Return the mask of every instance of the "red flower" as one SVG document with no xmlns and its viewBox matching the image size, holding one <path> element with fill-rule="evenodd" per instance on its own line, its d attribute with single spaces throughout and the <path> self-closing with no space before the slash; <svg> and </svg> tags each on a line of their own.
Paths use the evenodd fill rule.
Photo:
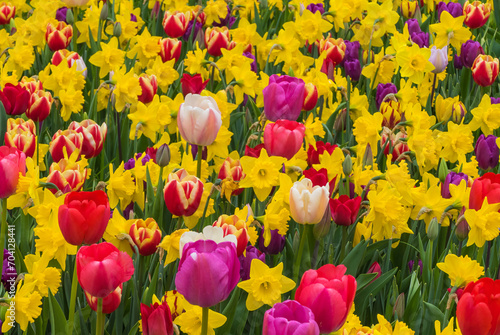
<svg viewBox="0 0 500 335">
<path fill-rule="evenodd" d="M 121 283 L 116 289 L 105 297 L 103 299 L 102 312 L 105 314 L 109 314 L 115 311 L 119 306 L 121 302 L 122 292 L 123 286 Z M 98 304 L 98 298 L 91 295 L 88 292 L 84 291 L 87 302 L 91 309 L 97 312 Z"/>
<path fill-rule="evenodd" d="M 481 209 L 484 199 L 487 198 L 489 204 L 498 203 L 500 202 L 500 174 L 496 174 L 489 172 L 474 181 L 471 189 L 469 201 L 469 208 L 477 210 Z"/>
<path fill-rule="evenodd" d="M 139 254 L 143 256 L 147 256 L 151 255 L 156 252 L 158 244 L 161 242 L 162 235 L 157 223 L 153 218 L 147 218 L 146 220 L 138 219 L 133 223 L 129 230 L 129 234 L 133 241 L 137 245 L 139 252 Z"/>
<path fill-rule="evenodd" d="M 106 242 L 103 243 L 80 247 L 76 257 L 77 274 L 79 283 L 83 289 L 91 295 L 99 298 L 103 298 L 107 296 L 123 283 L 129 280 L 132 276 L 134 272 L 134 268 L 132 258 L 125 252 L 119 251 L 119 249 L 110 243 Z"/>
<path fill-rule="evenodd" d="M 222 55 L 222 49 L 230 49 L 230 38 L 229 29 L 225 26 L 221 27 L 207 28 L 205 32 L 205 43 L 208 53 L 212 56 L 217 57 Z"/>
<path fill-rule="evenodd" d="M 494 280 L 490 278 L 482 278 L 475 282 L 472 282 L 467 285 L 458 303 L 456 313 L 458 324 L 463 335 L 496 335 L 500 334 L 500 280 Z"/>
<path fill-rule="evenodd" d="M 303 172 L 304 176 L 312 181 L 313 186 L 324 186 L 327 184 L 329 184 L 330 193 L 330 197 L 333 192 L 335 187 L 336 178 L 335 176 L 332 180 L 328 180 L 328 175 L 327 170 L 326 168 L 322 168 L 318 171 L 313 168 L 309 168 Z"/>
<path fill-rule="evenodd" d="M 338 225 L 347 226 L 354 224 L 356 220 L 362 199 L 360 196 L 353 199 L 351 199 L 346 195 L 342 195 L 337 199 L 330 199 L 330 209 L 332 214 L 332 218 L 334 222 Z"/>
<path fill-rule="evenodd" d="M 104 122 L 100 127 L 97 123 L 90 119 L 87 119 L 80 122 L 74 121 L 69 125 L 68 130 L 74 130 L 75 132 L 83 135 L 83 140 L 81 146 L 81 154 L 88 158 L 95 157 L 101 152 L 107 133 L 107 126 Z"/>
<path fill-rule="evenodd" d="M 63 49 L 66 49 L 69 45 L 72 39 L 73 35 L 73 26 L 69 25 L 62 21 L 59 21 L 55 27 L 52 23 L 48 23 L 45 38 L 50 49 L 50 50 L 55 51 Z"/>
<path fill-rule="evenodd" d="M 307 153 L 308 158 L 307 159 L 309 166 L 311 166 L 314 164 L 319 164 L 320 162 L 318 157 L 326 151 L 331 155 L 335 149 L 335 148 L 339 147 L 337 145 L 333 145 L 329 143 L 325 143 L 321 141 L 317 141 L 316 144 L 316 149 L 311 145 L 310 144 Z"/>
<path fill-rule="evenodd" d="M 166 301 L 163 301 L 161 304 L 155 303 L 149 306 L 142 303 L 140 305 L 142 325 L 143 335 L 172 335 L 174 332 L 171 313 L 168 305 Z"/>
<path fill-rule="evenodd" d="M 173 215 L 180 216 L 191 216 L 198 209 L 204 189 L 203 184 L 196 176 L 190 175 L 183 169 L 181 169 L 176 172 L 169 175 L 164 191 L 164 197 L 167 208 Z"/>
<path fill-rule="evenodd" d="M 264 144 L 262 143 L 257 145 L 253 148 L 252 148 L 248 146 L 249 145 L 245 146 L 245 156 L 253 157 L 254 158 L 258 158 L 260 155 L 261 150 L 264 148 Z"/>
<path fill-rule="evenodd" d="M 90 244 L 97 243 L 102 237 L 107 226 L 110 216 L 110 208 L 108 198 L 105 192 L 99 190 L 92 192 L 71 192 L 66 196 L 64 204 L 59 207 L 58 217 L 59 221 L 59 226 L 64 237 L 68 243 L 78 246 L 84 244 Z"/>
<path fill-rule="evenodd" d="M 142 91 L 141 95 L 138 96 L 138 100 L 143 103 L 146 104 L 152 101 L 157 91 L 158 86 L 157 81 L 157 79 L 155 75 L 146 75 L 144 74 L 139 77 L 139 81 Z"/>
<path fill-rule="evenodd" d="M 209 80 L 203 81 L 201 74 L 196 74 L 193 76 L 187 73 L 184 73 L 182 79 L 181 77 L 182 92 L 184 96 L 185 96 L 190 93 L 195 94 L 200 94 L 205 88 Z"/>
<path fill-rule="evenodd" d="M 182 46 L 182 41 L 176 39 L 170 38 L 164 38 L 158 41 L 161 48 L 159 54 L 161 56 L 162 60 L 164 63 L 174 58 L 176 62 L 179 60 Z"/>
<path fill-rule="evenodd" d="M 7 115 L 20 115 L 26 112 L 28 108 L 29 104 L 30 95 L 29 91 L 19 84 L 15 86 L 9 83 L 7 83 L 1 91 L 0 89 L 0 101 L 3 105 Z"/>
<path fill-rule="evenodd" d="M 299 151 L 303 143 L 306 127 L 301 123 L 294 121 L 280 119 L 273 123 L 267 124 L 264 131 L 264 145 L 266 150 L 270 156 L 279 156 L 290 159 Z"/>
<path fill-rule="evenodd" d="M 7 198 L 15 193 L 19 178 L 19 173 L 25 174 L 26 170 L 26 162 L 25 164 L 26 157 L 24 153 L 15 148 L 9 148 L 5 146 L 0 146 L 0 199 Z"/>
<path fill-rule="evenodd" d="M 499 72 L 499 62 L 498 58 L 494 58 L 488 55 L 478 55 L 474 61 L 471 69 L 472 71 L 472 76 L 475 82 L 479 85 L 484 87 L 492 85 L 495 81 L 498 76 Z"/>
</svg>

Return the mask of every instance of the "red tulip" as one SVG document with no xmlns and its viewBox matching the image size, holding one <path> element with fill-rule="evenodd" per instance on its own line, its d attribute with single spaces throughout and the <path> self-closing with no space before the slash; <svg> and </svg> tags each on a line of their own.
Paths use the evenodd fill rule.
<svg viewBox="0 0 500 335">
<path fill-rule="evenodd" d="M 482 278 L 475 282 L 472 282 L 467 285 L 458 303 L 456 313 L 458 324 L 463 335 L 496 335 L 500 334 L 500 280 L 494 280 L 490 278 Z"/>
<path fill-rule="evenodd" d="M 170 38 L 164 38 L 158 41 L 161 48 L 160 51 L 159 55 L 161 56 L 163 62 L 166 62 L 174 58 L 176 62 L 179 60 L 182 46 L 182 41 L 176 39 Z"/>
<path fill-rule="evenodd" d="M 16 9 L 17 8 L 10 3 L 1 2 L 3 3 L 0 3 L 0 25 L 5 25 L 9 24 L 11 19 L 15 16 Z"/>
<path fill-rule="evenodd" d="M 187 73 L 184 73 L 183 76 L 180 81 L 182 86 L 182 92 L 185 97 L 188 93 L 195 94 L 199 94 L 204 90 L 206 86 L 209 81 L 208 78 L 204 83 L 201 74 L 196 74 L 193 76 Z"/>
<path fill-rule="evenodd" d="M 138 100 L 143 103 L 146 104 L 152 101 L 157 91 L 158 86 L 157 79 L 155 75 L 146 75 L 144 74 L 139 77 L 139 81 L 142 91 L 141 95 L 138 96 Z"/>
<path fill-rule="evenodd" d="M 168 11 L 165 14 L 163 21 L 163 27 L 165 32 L 169 37 L 173 38 L 177 38 L 183 36 L 188 27 L 190 16 L 190 12 L 183 13 L 183 12 L 176 11 L 172 12 Z"/>
<path fill-rule="evenodd" d="M 110 216 L 110 209 L 108 197 L 105 192 L 98 190 L 93 192 L 72 192 L 67 195 L 63 204 L 59 208 L 58 214 L 59 226 L 64 237 L 68 243 L 78 246 L 84 244 L 93 244 L 98 242 L 102 237 L 107 226 Z"/>
<path fill-rule="evenodd" d="M 100 127 L 97 123 L 90 119 L 79 122 L 73 121 L 68 128 L 68 130 L 72 130 L 83 135 L 83 141 L 81 147 L 81 154 L 88 158 L 95 157 L 101 152 L 107 133 L 107 126 L 104 122 Z"/>
<path fill-rule="evenodd" d="M 313 83 L 308 83 L 306 84 L 305 85 L 304 96 L 304 100 L 302 108 L 305 111 L 309 111 L 313 109 L 316 105 L 318 100 L 318 91 L 316 87 Z"/>
<path fill-rule="evenodd" d="M 31 94 L 29 100 L 29 106 L 26 112 L 26 116 L 30 119 L 36 122 L 40 122 L 46 119 L 50 112 L 53 100 L 51 93 L 41 90 Z"/>
<path fill-rule="evenodd" d="M 121 251 L 111 243 L 106 242 L 102 243 L 82 247 L 77 251 L 76 261 L 78 281 L 83 289 L 91 295 L 99 298 L 103 298 L 107 296 L 123 283 L 129 280 L 132 276 L 134 272 L 134 268 L 132 258 L 125 252 Z"/>
<path fill-rule="evenodd" d="M 266 150 L 270 156 L 279 156 L 291 159 L 300 149 L 303 143 L 305 132 L 305 126 L 301 123 L 294 121 L 280 119 L 273 123 L 267 124 L 264 131 L 264 145 Z"/>
<path fill-rule="evenodd" d="M 295 295 L 295 300 L 307 307 L 311 309 L 319 326 L 320 333 L 330 333 L 339 330 L 345 322 L 353 303 L 357 285 L 355 278 L 349 275 L 344 275 L 347 268 L 343 265 L 335 266 L 331 264 L 327 264 L 316 270 L 309 270 L 304 273 Z"/>
<path fill-rule="evenodd" d="M 213 227 L 221 227 L 223 230 L 225 236 L 229 234 L 236 236 L 237 242 L 237 255 L 241 256 L 246 248 L 251 235 L 248 234 L 248 228 L 246 222 L 238 217 L 237 215 L 233 215 L 229 216 L 224 214 L 219 217 L 218 220 L 213 223 Z"/>
<path fill-rule="evenodd" d="M 228 49 L 230 45 L 230 40 L 229 29 L 225 26 L 221 27 L 208 27 L 205 32 L 205 43 L 208 53 L 212 56 L 217 57 L 222 55 L 222 49 Z"/>
<path fill-rule="evenodd" d="M 4 108 L 7 115 L 20 115 L 25 113 L 28 108 L 29 104 L 30 94 L 28 90 L 24 88 L 20 83 L 15 86 L 9 83 L 7 83 L 1 91 L 0 89 L 0 102 L 2 102 Z"/>
<path fill-rule="evenodd" d="M 134 222 L 130 228 L 129 233 L 130 237 L 137 246 L 139 251 L 139 254 L 143 256 L 148 256 L 153 254 L 156 252 L 158 244 L 161 242 L 162 235 L 157 223 L 153 218 L 147 218 L 146 220 L 138 219 Z"/>
<path fill-rule="evenodd" d="M 49 174 L 46 181 L 55 184 L 62 193 L 67 193 L 73 191 L 80 191 L 87 177 L 87 169 L 80 165 L 82 161 L 74 162 L 68 159 L 62 159 L 56 163 L 54 162 L 50 167 Z M 50 189 L 54 194 L 57 193 L 57 189 Z"/>
<path fill-rule="evenodd" d="M 5 146 L 0 146 L 0 199 L 7 198 L 15 193 L 19 178 L 19 173 L 25 174 L 26 170 L 26 162 L 25 164 L 26 157 L 24 153 L 15 148 L 9 148 Z"/>
<path fill-rule="evenodd" d="M 181 169 L 176 172 L 169 175 L 164 191 L 164 197 L 167 208 L 173 215 L 180 216 L 191 216 L 198 209 L 204 189 L 203 184 L 196 176 L 190 175 L 183 169 Z"/>
<path fill-rule="evenodd" d="M 491 13 L 492 7 L 490 3 L 483 3 L 480 1 L 474 1 L 471 3 L 468 1 L 466 1 L 463 7 L 463 14 L 465 15 L 464 24 L 470 28 L 470 29 L 474 29 L 482 27 L 488 20 Z"/>
<path fill-rule="evenodd" d="M 472 76 L 475 82 L 479 85 L 484 87 L 492 85 L 495 81 L 498 76 L 499 72 L 499 58 L 494 58 L 488 55 L 478 55 L 474 61 L 471 69 L 472 71 Z"/>
<path fill-rule="evenodd" d="M 331 155 L 337 146 L 338 145 L 333 145 L 329 143 L 325 143 L 322 141 L 317 141 L 316 144 L 316 149 L 311 145 L 309 145 L 309 147 L 307 151 L 307 156 L 308 156 L 307 160 L 310 167 L 314 164 L 318 164 L 320 163 L 319 158 L 319 156 L 325 153 L 325 151 Z"/>
<path fill-rule="evenodd" d="M 236 160 L 229 157 L 223 162 L 217 178 L 222 180 L 222 184 L 227 190 L 227 192 L 231 191 L 230 195 L 238 195 L 243 192 L 243 188 L 238 187 L 239 182 L 246 176 L 242 169 L 241 165 L 240 160 Z"/>
<path fill-rule="evenodd" d="M 115 290 L 103 298 L 102 309 L 102 313 L 109 314 L 115 311 L 119 306 L 121 302 L 123 284 L 120 284 Z M 97 312 L 98 304 L 98 298 L 91 295 L 88 292 L 84 291 L 87 302 L 91 309 Z"/>
<path fill-rule="evenodd" d="M 380 277 L 382 272 L 380 264 L 377 262 L 373 262 L 369 268 L 367 272 L 368 273 L 376 273 L 376 276 L 370 282 L 370 284 L 374 282 L 376 279 Z"/>
<path fill-rule="evenodd" d="M 45 38 L 50 49 L 50 50 L 55 51 L 67 48 L 72 40 L 73 34 L 73 28 L 71 25 L 67 25 L 64 21 L 59 21 L 55 27 L 52 23 L 48 23 Z"/>
<path fill-rule="evenodd" d="M 14 147 L 23 152 L 28 157 L 33 157 L 36 147 L 36 137 L 29 127 L 24 126 L 25 122 L 18 125 L 14 122 L 10 121 L 15 119 L 9 119 L 8 123 L 7 130 L 4 137 L 5 145 L 10 148 Z"/>
<path fill-rule="evenodd" d="M 496 174 L 489 172 L 481 177 L 474 180 L 471 190 L 470 194 L 469 203 L 469 208 L 477 210 L 481 209 L 484 199 L 487 198 L 489 204 L 500 203 L 500 174 Z"/>
<path fill-rule="evenodd" d="M 68 129 L 63 131 L 59 129 L 53 136 L 49 148 L 53 161 L 57 162 L 64 158 L 64 152 L 63 148 L 65 148 L 68 157 L 70 157 L 73 152 L 77 150 L 80 154 L 82 147 L 83 139 L 83 135 L 73 130 Z"/>
<path fill-rule="evenodd" d="M 165 300 L 161 304 L 155 303 L 149 306 L 142 303 L 140 305 L 142 325 L 142 330 L 144 335 L 173 335 L 174 332 L 171 312 L 169 306 Z"/>
<path fill-rule="evenodd" d="M 354 224 L 356 220 L 359 210 L 362 198 L 359 196 L 351 200 L 348 195 L 342 195 L 337 199 L 330 199 L 330 209 L 332 214 L 332 218 L 334 222 L 338 225 L 347 226 Z"/>
</svg>

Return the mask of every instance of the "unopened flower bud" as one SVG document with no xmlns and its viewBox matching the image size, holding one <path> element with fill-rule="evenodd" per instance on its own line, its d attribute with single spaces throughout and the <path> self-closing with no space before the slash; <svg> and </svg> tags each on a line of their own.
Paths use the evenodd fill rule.
<svg viewBox="0 0 500 335">
<path fill-rule="evenodd" d="M 396 299 L 393 310 L 393 315 L 395 315 L 397 319 L 402 319 L 403 316 L 405 311 L 405 297 L 404 293 L 401 293 Z"/>
<path fill-rule="evenodd" d="M 470 227 L 465 219 L 462 219 L 458 224 L 456 227 L 455 233 L 458 239 L 461 241 L 465 240 L 468 236 L 470 229 Z"/>
<path fill-rule="evenodd" d="M 314 225 L 313 232 L 314 236 L 316 240 L 319 240 L 328 234 L 331 226 L 331 222 L 332 220 L 330 207 L 327 207 L 323 216 L 320 222 Z"/>
<path fill-rule="evenodd" d="M 170 151 L 168 144 L 162 144 L 158 149 L 156 155 L 156 160 L 157 164 L 161 167 L 164 167 L 168 165 L 170 161 L 171 156 Z"/>
<path fill-rule="evenodd" d="M 342 163 L 343 171 L 343 172 L 345 176 L 349 176 L 351 174 L 352 170 L 352 160 L 350 155 L 348 154 L 345 158 L 343 164 Z"/>
<path fill-rule="evenodd" d="M 100 20 L 105 21 L 107 20 L 108 16 L 108 5 L 106 2 L 103 6 L 103 7 L 100 14 Z"/>
<path fill-rule="evenodd" d="M 427 235 L 430 241 L 433 241 L 437 239 L 439 232 L 439 225 L 438 221 L 436 217 L 434 217 L 431 221 L 427 230 Z"/>
<path fill-rule="evenodd" d="M 448 175 L 448 168 L 446 162 L 442 157 L 441 159 L 438 170 L 438 176 L 441 182 L 444 183 L 445 180 L 447 175 Z"/>
<path fill-rule="evenodd" d="M 74 18 L 73 11 L 71 9 L 67 9 L 69 10 L 66 13 L 66 20 L 67 24 L 72 25 L 74 22 Z"/>
<path fill-rule="evenodd" d="M 118 37 L 120 37 L 122 32 L 121 25 L 121 23 L 120 22 L 116 22 L 114 25 L 113 32 L 113 36 Z"/>
</svg>

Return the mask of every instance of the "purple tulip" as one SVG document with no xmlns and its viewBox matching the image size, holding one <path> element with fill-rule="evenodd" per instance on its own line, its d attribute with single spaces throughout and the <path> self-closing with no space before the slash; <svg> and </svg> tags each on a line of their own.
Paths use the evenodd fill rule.
<svg viewBox="0 0 500 335">
<path fill-rule="evenodd" d="M 477 141 L 474 149 L 478 163 L 478 165 L 481 169 L 486 170 L 494 168 L 498 165 L 499 159 L 499 149 L 496 143 L 497 136 L 491 135 L 485 137 L 485 134 L 481 134 Z"/>
<path fill-rule="evenodd" d="M 222 242 L 218 244 L 211 240 L 199 240 L 194 242 L 190 242 L 184 245 L 182 255 L 175 280 L 176 288 L 186 299 L 190 303 L 202 307 L 208 307 L 213 306 L 226 299 L 237 284 L 240 279 L 240 263 L 237 256 L 236 245 L 231 242 Z"/>
<path fill-rule="evenodd" d="M 408 263 L 409 269 L 411 273 L 413 270 L 413 266 L 414 268 L 415 262 L 412 260 L 411 259 Z M 420 269 L 419 273 L 421 274 L 419 275 L 422 275 L 422 271 L 423 265 L 422 260 L 419 259 L 417 265 L 418 265 Z"/>
<path fill-rule="evenodd" d="M 256 59 L 254 55 L 250 52 L 244 52 L 243 55 L 244 56 L 253 60 L 253 61 L 251 65 L 251 70 L 256 73 L 258 74 L 258 71 Z"/>
<path fill-rule="evenodd" d="M 462 69 L 464 65 L 463 66 L 462 58 L 459 56 L 455 54 L 454 56 L 454 60 L 453 62 L 454 68 L 458 70 Z"/>
<path fill-rule="evenodd" d="M 491 97 L 491 104 L 500 104 L 500 97 L 498 98 Z"/>
<path fill-rule="evenodd" d="M 483 54 L 484 54 L 484 51 L 479 42 L 471 40 L 467 40 L 461 47 L 461 58 L 463 65 L 467 67 L 467 68 L 471 68 L 474 62 L 478 55 Z"/>
<path fill-rule="evenodd" d="M 267 254 L 276 255 L 278 254 L 284 249 L 286 240 L 284 236 L 280 235 L 277 230 L 271 230 L 271 240 L 270 244 L 266 247 L 264 245 L 263 231 L 260 232 L 258 240 L 258 249 L 263 252 Z"/>
<path fill-rule="evenodd" d="M 410 35 L 414 33 L 420 33 L 422 32 L 417 19 L 410 19 L 406 21 L 406 25 L 408 26 L 408 30 Z"/>
<path fill-rule="evenodd" d="M 66 19 L 68 8 L 66 7 L 61 7 L 63 8 L 59 8 L 56 13 L 56 20 L 65 22 L 67 24 Z"/>
<path fill-rule="evenodd" d="M 411 33 L 410 36 L 411 40 L 421 48 L 425 47 L 429 47 L 429 33 L 421 32 L 414 32 L 416 33 Z"/>
<path fill-rule="evenodd" d="M 323 15 L 325 11 L 322 3 L 318 3 L 318 4 L 311 3 L 305 8 L 313 13 L 316 13 L 314 12 L 318 11 Z"/>
<path fill-rule="evenodd" d="M 212 26 L 216 27 L 220 27 L 227 26 L 229 30 L 235 22 L 236 21 L 236 17 L 231 15 L 231 10 L 229 6 L 227 6 L 227 14 L 225 18 L 219 18 L 220 20 L 220 22 L 218 23 L 214 21 L 212 25 Z"/>
<path fill-rule="evenodd" d="M 5 288 L 6 292 L 15 292 L 15 288 L 16 283 L 17 273 L 13 258 L 11 253 L 6 249 L 4 249 L 4 257 L 2 273 L 1 280 Z"/>
<path fill-rule="evenodd" d="M 352 60 L 346 60 L 344 64 L 345 71 L 348 76 L 354 81 L 358 81 L 360 77 L 361 73 L 361 65 L 359 59 L 354 59 Z"/>
<path fill-rule="evenodd" d="M 319 328 L 312 311 L 307 307 L 302 305 L 298 302 L 293 300 L 287 300 L 282 303 L 276 303 L 271 309 L 267 310 L 264 316 L 263 329 L 262 335 L 319 335 Z"/>
<path fill-rule="evenodd" d="M 459 185 L 462 180 L 468 181 L 468 176 L 464 173 L 458 173 L 451 171 L 450 171 L 446 177 L 444 183 L 442 183 L 441 190 L 441 196 L 446 199 L 452 198 L 451 197 L 451 196 L 449 188 L 450 184 Z"/>
<path fill-rule="evenodd" d="M 390 83 L 386 83 L 386 84 L 379 83 L 377 87 L 376 98 L 376 104 L 377 110 L 379 109 L 381 104 L 386 96 L 389 94 L 396 94 L 397 92 L 397 88 L 394 84 Z"/>
<path fill-rule="evenodd" d="M 251 261 L 256 258 L 260 260 L 264 263 L 265 263 L 265 254 L 260 251 L 256 248 L 254 246 L 248 245 L 246 248 L 246 256 L 243 255 L 243 254 L 239 256 L 239 260 L 241 265 L 240 272 L 240 276 L 242 281 L 247 280 L 250 278 L 250 273 Z"/>
<path fill-rule="evenodd" d="M 444 2 L 440 2 L 437 6 L 438 18 L 440 18 L 442 12 L 445 11 L 449 12 L 454 18 L 456 18 L 463 15 L 463 9 L 461 4 L 459 3 L 450 2 L 447 4 Z"/>
<path fill-rule="evenodd" d="M 303 104 L 305 85 L 304 81 L 300 78 L 296 78 L 285 75 L 279 76 L 274 74 L 269 77 L 269 85 L 263 90 L 264 102 L 264 111 L 267 119 L 274 122 L 279 119 L 284 119 L 294 121 L 296 121 L 300 114 Z"/>
<path fill-rule="evenodd" d="M 360 44 L 358 41 L 352 42 L 346 40 L 344 42 L 346 46 L 345 53 L 344 57 L 340 63 L 341 66 L 345 68 L 345 62 L 348 61 L 358 60 L 359 62 L 359 54 Z"/>
<path fill-rule="evenodd" d="M 194 21 L 190 21 L 188 24 L 188 26 L 185 33 L 184 32 L 183 39 L 186 41 L 188 41 L 191 35 L 193 24 Z M 200 22 L 196 21 L 195 30 L 193 35 L 193 39 L 196 39 L 197 36 L 199 31 L 202 30 L 203 24 Z"/>
</svg>

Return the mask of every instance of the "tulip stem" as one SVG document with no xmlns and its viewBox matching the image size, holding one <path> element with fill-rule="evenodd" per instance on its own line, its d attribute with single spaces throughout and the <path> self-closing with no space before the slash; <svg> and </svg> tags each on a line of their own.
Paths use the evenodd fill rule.
<svg viewBox="0 0 500 335">
<path fill-rule="evenodd" d="M 346 248 L 348 231 L 347 230 L 348 226 L 342 226 L 342 239 L 340 255 L 339 263 L 342 263 L 345 257 L 345 250 Z"/>
<path fill-rule="evenodd" d="M 430 99 L 430 106 L 429 115 L 432 115 L 433 102 L 436 85 L 437 78 L 437 74 L 434 74 L 434 77 L 432 87 Z"/>
<path fill-rule="evenodd" d="M 293 277 L 296 283 L 298 283 L 300 270 L 301 261 L 304 247 L 306 239 L 307 239 L 307 234 L 308 228 L 307 230 L 307 225 L 300 225 L 303 226 L 301 237 L 297 256 L 295 260 L 294 270 L 293 275 Z"/>
<path fill-rule="evenodd" d="M 36 149 L 36 166 L 39 166 L 39 154 L 40 156 L 39 149 L 39 143 L 40 133 L 39 121 L 35 122 L 35 131 Z"/>
<path fill-rule="evenodd" d="M 2 250 L 0 254 L 0 265 L 2 265 L 2 270 L 3 268 L 4 256 L 4 249 L 6 236 L 7 224 L 7 198 L 2 198 L 1 201 L 1 214 L 2 220 L 1 218 L 0 235 L 0 240 L 1 250 Z"/>
<path fill-rule="evenodd" d="M 96 334 L 103 335 L 104 333 L 105 319 L 105 315 L 102 311 L 103 307 L 103 298 L 98 298 L 97 314 L 96 325 Z"/>
<path fill-rule="evenodd" d="M 209 308 L 207 307 L 203 307 L 202 310 L 202 324 L 201 335 L 207 335 L 208 333 L 208 324 L 209 312 Z"/>
<path fill-rule="evenodd" d="M 67 334 L 73 334 L 75 310 L 76 302 L 76 298 L 78 285 L 77 274 L 77 269 L 76 262 L 75 262 L 72 281 L 71 292 L 70 301 L 69 314 L 68 325 Z"/>
<path fill-rule="evenodd" d="M 200 180 L 201 178 L 201 172 L 202 154 L 203 146 L 198 145 L 197 160 L 197 175 L 196 175 Z"/>
</svg>

